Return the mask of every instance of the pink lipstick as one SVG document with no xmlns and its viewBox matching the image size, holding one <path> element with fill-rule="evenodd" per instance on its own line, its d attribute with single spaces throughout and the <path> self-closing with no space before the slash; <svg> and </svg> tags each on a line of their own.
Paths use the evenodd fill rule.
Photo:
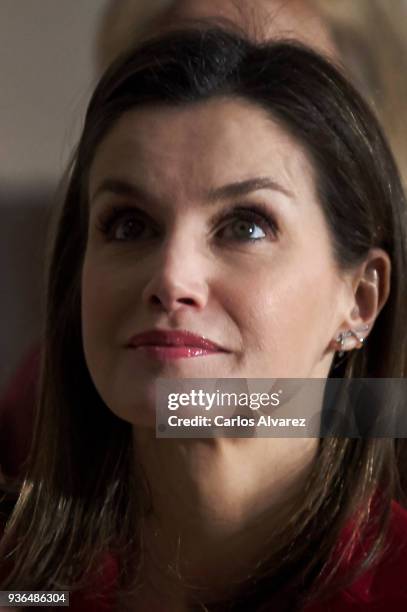
<svg viewBox="0 0 407 612">
<path fill-rule="evenodd" d="M 224 352 L 228 352 L 224 348 L 202 336 L 197 335 L 191 332 L 182 330 L 166 330 L 154 329 L 132 336 L 127 347 L 142 350 L 147 354 L 161 360 L 171 360 L 176 359 L 207 356 Z"/>
</svg>

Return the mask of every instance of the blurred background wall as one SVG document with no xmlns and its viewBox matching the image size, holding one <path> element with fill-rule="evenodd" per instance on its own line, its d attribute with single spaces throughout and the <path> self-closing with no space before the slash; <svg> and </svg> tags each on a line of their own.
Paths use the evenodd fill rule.
<svg viewBox="0 0 407 612">
<path fill-rule="evenodd" d="M 96 29 L 105 0 L 0 0 L 0 279 L 0 391 L 20 358 L 38 336 L 41 305 L 44 244 L 48 215 L 54 201 L 56 187 L 79 133 L 84 109 L 94 81 L 93 50 Z"/>
</svg>

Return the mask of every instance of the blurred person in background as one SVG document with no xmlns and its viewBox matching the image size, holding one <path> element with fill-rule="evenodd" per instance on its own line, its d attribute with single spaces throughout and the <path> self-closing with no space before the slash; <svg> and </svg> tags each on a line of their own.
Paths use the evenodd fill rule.
<svg viewBox="0 0 407 612">
<path fill-rule="evenodd" d="M 371 103 L 383 126 L 397 160 L 404 184 L 407 185 L 407 86 L 407 3 L 403 0 L 359 0 L 355 2 L 351 0 L 315 0 L 315 4 L 320 10 L 330 28 L 334 40 L 340 52 L 342 62 L 356 85 Z"/>
<path fill-rule="evenodd" d="M 124 0 L 119 3 L 112 1 L 107 3 L 98 34 L 95 49 L 95 60 L 100 69 L 104 69 L 125 49 L 155 31 L 175 26 L 186 19 L 207 18 L 222 16 L 240 25 L 253 37 L 278 38 L 295 38 L 329 55 L 342 65 L 357 87 L 373 105 L 384 127 L 399 165 L 402 175 L 407 177 L 407 111 L 405 103 L 407 95 L 407 6 L 404 0 L 328 0 L 156 0 L 147 3 L 140 0 Z"/>
<path fill-rule="evenodd" d="M 195 0 L 157 0 L 151 3 L 145 3 L 138 0 L 125 0 L 119 4 L 111 0 L 107 5 L 102 19 L 95 46 L 95 62 L 103 70 L 121 53 L 133 45 L 136 40 L 140 41 L 156 33 L 190 23 L 196 20 L 204 20 L 203 27 L 211 18 L 229 20 L 244 30 L 251 38 L 259 40 L 273 38 L 294 38 L 312 46 L 321 51 L 333 56 L 337 55 L 337 49 L 329 28 L 326 24 L 319 8 L 314 6 L 312 0 Z"/>
</svg>

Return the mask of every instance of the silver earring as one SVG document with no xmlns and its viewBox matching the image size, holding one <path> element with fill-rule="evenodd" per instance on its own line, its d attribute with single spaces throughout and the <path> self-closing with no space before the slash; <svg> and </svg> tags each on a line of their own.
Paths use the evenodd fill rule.
<svg viewBox="0 0 407 612">
<path fill-rule="evenodd" d="M 345 350 L 345 344 L 346 338 L 354 336 L 360 345 L 356 348 L 361 348 L 363 345 L 364 337 L 358 334 L 365 332 L 369 329 L 369 325 L 367 324 L 362 327 L 356 330 L 348 330 L 340 333 L 335 340 L 340 345 L 340 349 L 338 353 L 338 357 L 341 358 L 344 356 Z"/>
</svg>

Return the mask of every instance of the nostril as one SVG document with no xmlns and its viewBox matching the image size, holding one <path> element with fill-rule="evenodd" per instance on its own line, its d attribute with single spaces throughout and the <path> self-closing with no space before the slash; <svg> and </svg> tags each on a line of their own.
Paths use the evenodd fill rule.
<svg viewBox="0 0 407 612">
<path fill-rule="evenodd" d="M 194 305 L 196 301 L 192 298 L 179 298 L 175 300 L 175 302 L 180 303 L 187 305 Z M 157 295 L 152 295 L 150 299 L 151 303 L 155 305 L 164 305 L 164 300 L 160 299 Z"/>
</svg>

